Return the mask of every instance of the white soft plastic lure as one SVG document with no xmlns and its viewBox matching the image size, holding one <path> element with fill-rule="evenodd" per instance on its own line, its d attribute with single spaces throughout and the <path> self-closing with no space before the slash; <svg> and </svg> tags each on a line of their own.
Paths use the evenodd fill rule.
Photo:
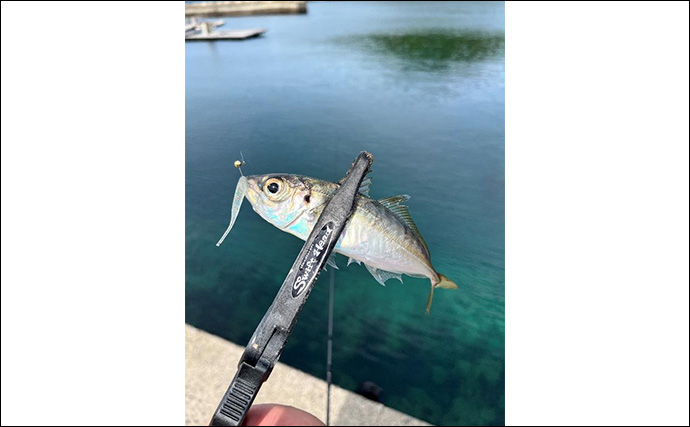
<svg viewBox="0 0 690 427">
<path fill-rule="evenodd" d="M 234 225 L 236 220 L 243 201 L 247 192 L 248 187 L 247 183 L 247 179 L 245 176 L 241 176 L 238 182 L 233 200 L 233 203 L 231 211 L 231 219 L 228 227 L 220 239 L 216 244 L 216 246 L 220 246 L 223 242 L 231 230 Z"/>
</svg>

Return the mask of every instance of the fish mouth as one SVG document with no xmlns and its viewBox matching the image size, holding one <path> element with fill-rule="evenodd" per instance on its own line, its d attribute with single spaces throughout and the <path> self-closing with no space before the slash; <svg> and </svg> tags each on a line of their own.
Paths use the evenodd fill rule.
<svg viewBox="0 0 690 427">
<path fill-rule="evenodd" d="M 261 193 L 261 189 L 258 184 L 257 178 L 249 177 L 247 179 L 247 190 L 245 195 L 250 204 L 254 206 L 259 197 Z"/>
</svg>

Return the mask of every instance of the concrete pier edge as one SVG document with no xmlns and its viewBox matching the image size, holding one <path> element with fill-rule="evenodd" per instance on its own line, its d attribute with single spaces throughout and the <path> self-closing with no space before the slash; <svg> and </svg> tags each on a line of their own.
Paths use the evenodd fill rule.
<svg viewBox="0 0 690 427">
<path fill-rule="evenodd" d="M 185 323 L 185 425 L 207 425 L 219 401 L 235 374 L 237 362 L 245 348 L 186 324 Z M 296 369 L 279 362 L 256 398 L 255 403 L 276 403 L 293 406 L 311 413 L 325 422 L 326 416 L 326 382 Z M 334 385 L 331 390 L 331 425 L 349 425 L 427 426 L 430 424 L 412 417 Z"/>
</svg>

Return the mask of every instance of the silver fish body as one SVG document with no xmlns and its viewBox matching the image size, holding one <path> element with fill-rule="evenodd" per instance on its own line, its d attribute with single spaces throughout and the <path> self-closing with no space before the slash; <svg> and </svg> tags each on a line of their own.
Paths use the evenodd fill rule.
<svg viewBox="0 0 690 427">
<path fill-rule="evenodd" d="M 352 262 L 363 263 L 377 281 L 383 285 L 390 277 L 402 281 L 401 274 L 428 278 L 432 284 L 427 303 L 427 313 L 430 307 L 435 287 L 457 288 L 456 284 L 437 272 L 432 265 L 427 246 L 403 203 L 408 200 L 409 196 L 396 196 L 376 201 L 367 197 L 370 180 L 367 179 L 356 198 L 353 213 L 345 227 L 333 251 L 349 257 L 348 265 Z M 314 227 L 323 209 L 338 188 L 340 184 L 298 175 L 284 174 L 268 174 L 243 177 L 238 185 L 238 193 L 241 186 L 254 210 L 265 220 L 284 231 L 306 240 Z M 235 218 L 238 207 L 233 212 Z"/>
</svg>

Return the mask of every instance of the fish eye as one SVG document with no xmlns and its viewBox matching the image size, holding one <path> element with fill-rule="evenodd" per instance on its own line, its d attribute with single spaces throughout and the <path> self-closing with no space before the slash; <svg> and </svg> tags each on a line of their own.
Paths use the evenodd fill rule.
<svg viewBox="0 0 690 427">
<path fill-rule="evenodd" d="M 268 180 L 264 188 L 265 188 L 267 192 L 271 194 L 275 194 L 279 192 L 280 190 L 280 180 L 275 178 L 273 178 Z"/>
</svg>

